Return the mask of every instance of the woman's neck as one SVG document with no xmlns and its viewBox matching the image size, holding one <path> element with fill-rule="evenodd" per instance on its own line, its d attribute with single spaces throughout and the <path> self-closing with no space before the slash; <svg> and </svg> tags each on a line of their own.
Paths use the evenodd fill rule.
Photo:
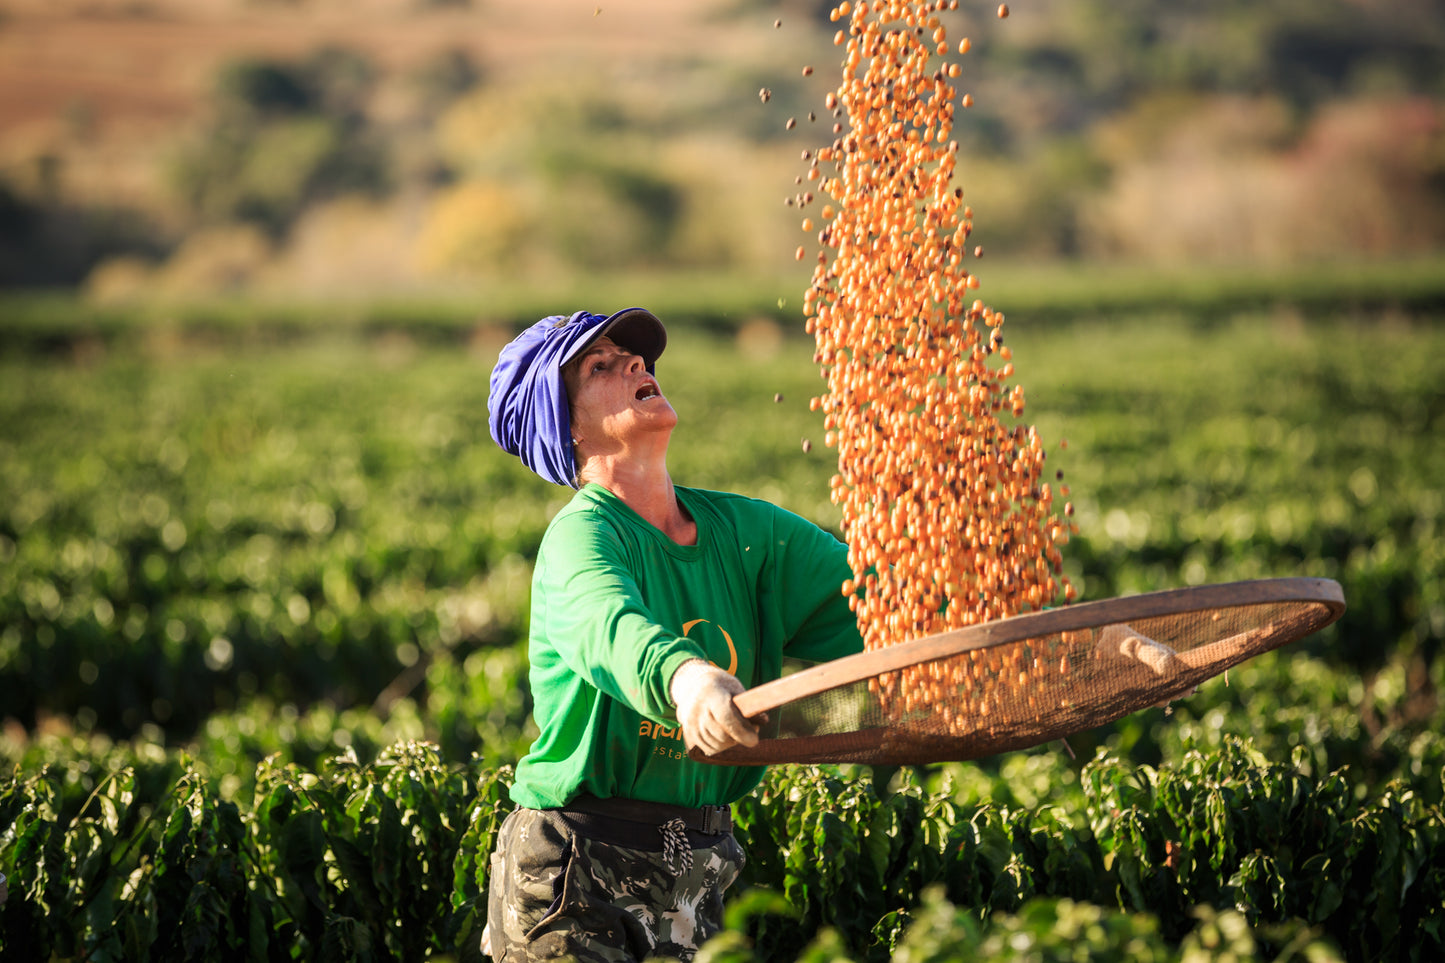
<svg viewBox="0 0 1445 963">
<path fill-rule="evenodd" d="M 675 488 L 665 467 L 645 469 L 635 460 L 615 461 L 599 456 L 589 459 L 580 475 L 583 483 L 596 483 L 623 501 L 627 506 L 677 544 L 692 545 L 697 542 L 697 526 L 678 501 Z"/>
</svg>

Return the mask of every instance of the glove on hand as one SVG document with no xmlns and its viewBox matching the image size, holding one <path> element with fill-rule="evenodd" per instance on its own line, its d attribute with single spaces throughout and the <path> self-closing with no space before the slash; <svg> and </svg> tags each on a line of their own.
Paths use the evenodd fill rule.
<svg viewBox="0 0 1445 963">
<path fill-rule="evenodd" d="M 683 663 L 674 673 L 668 686 L 687 747 L 700 749 L 711 756 L 735 745 L 754 746 L 758 740 L 757 728 L 740 714 L 733 703 L 733 697 L 746 689 L 734 676 L 700 659 L 694 659 Z"/>
<path fill-rule="evenodd" d="M 1098 644 L 1101 651 L 1107 656 L 1120 657 L 1138 662 L 1153 670 L 1156 675 L 1163 677 L 1175 675 L 1185 668 L 1174 649 L 1167 645 L 1140 634 L 1129 625 L 1120 623 L 1105 626 L 1100 633 Z M 1167 699 L 1155 705 L 1161 708 L 1168 708 L 1172 699 Z"/>
<path fill-rule="evenodd" d="M 1115 655 L 1142 663 L 1161 676 L 1175 674 L 1183 668 L 1176 656 L 1175 649 L 1142 635 L 1126 624 L 1111 624 L 1103 628 L 1100 634 L 1098 645 L 1108 655 Z"/>
</svg>

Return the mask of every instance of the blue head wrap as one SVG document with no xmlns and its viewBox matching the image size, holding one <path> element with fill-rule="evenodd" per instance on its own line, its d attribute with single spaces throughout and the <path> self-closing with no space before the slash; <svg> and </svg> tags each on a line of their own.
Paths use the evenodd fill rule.
<svg viewBox="0 0 1445 963">
<path fill-rule="evenodd" d="M 519 457 L 528 468 L 554 484 L 574 486 L 575 470 L 568 401 L 561 368 L 602 335 L 642 357 L 650 374 L 667 341 L 663 323 L 643 308 L 629 308 L 606 317 L 581 311 L 568 316 L 549 316 L 527 328 L 502 350 L 489 382 L 488 412 L 491 436 L 502 449 Z"/>
</svg>

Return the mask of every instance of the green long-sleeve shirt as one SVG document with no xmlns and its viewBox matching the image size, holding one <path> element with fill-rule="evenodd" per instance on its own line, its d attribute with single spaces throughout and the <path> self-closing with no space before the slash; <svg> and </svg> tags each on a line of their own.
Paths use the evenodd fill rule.
<svg viewBox="0 0 1445 963">
<path fill-rule="evenodd" d="M 679 546 L 600 486 L 587 484 L 553 520 L 544 536 L 534 573 L 529 651 L 534 717 L 541 734 L 518 766 L 511 796 L 520 805 L 535 808 L 561 806 L 580 793 L 694 806 L 730 803 L 750 791 L 760 779 L 763 767 L 714 766 L 689 760 L 667 689 L 672 672 L 687 659 L 702 657 L 736 675 L 747 688 L 779 677 L 783 656 L 821 662 L 862 650 L 861 638 L 840 586 L 850 576 L 844 544 L 811 522 L 763 501 L 732 494 L 677 488 L 678 501 L 698 525 L 696 545 Z"/>
</svg>

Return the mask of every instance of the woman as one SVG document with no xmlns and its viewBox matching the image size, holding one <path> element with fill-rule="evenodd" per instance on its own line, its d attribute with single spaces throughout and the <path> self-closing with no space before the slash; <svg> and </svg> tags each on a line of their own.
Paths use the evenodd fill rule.
<svg viewBox="0 0 1445 963">
<path fill-rule="evenodd" d="M 736 712 L 733 695 L 779 675 L 783 655 L 819 662 L 861 650 L 857 625 L 839 587 L 850 575 L 843 543 L 795 514 L 752 498 L 675 486 L 666 467 L 667 448 L 678 419 L 653 373 L 667 336 L 659 319 L 635 307 L 607 317 L 584 312 L 540 320 L 503 349 L 490 381 L 489 414 L 493 439 L 545 479 L 578 489 L 545 533 L 534 570 L 529 655 L 537 739 L 517 768 L 511 796 L 518 807 L 503 824 L 492 860 L 486 948 L 499 962 L 570 956 L 583 960 L 638 960 L 658 954 L 687 959 L 721 925 L 723 892 L 736 878 L 745 859 L 731 832 L 730 804 L 757 786 L 762 768 L 717 766 L 692 760 L 686 750 L 697 746 L 709 754 L 758 741 L 757 726 Z"/>
</svg>

